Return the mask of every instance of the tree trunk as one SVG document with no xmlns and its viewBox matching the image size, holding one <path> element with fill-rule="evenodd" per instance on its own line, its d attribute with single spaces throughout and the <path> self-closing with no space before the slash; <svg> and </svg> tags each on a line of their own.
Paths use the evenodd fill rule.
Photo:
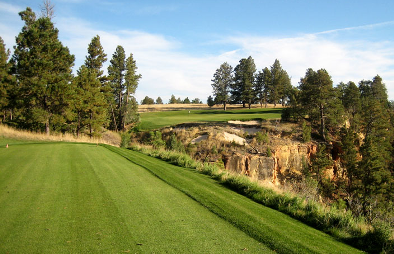
<svg viewBox="0 0 394 254">
<path fill-rule="evenodd" d="M 227 109 L 227 105 L 225 100 L 223 104 L 224 104 L 224 111 L 228 110 Z"/>
<path fill-rule="evenodd" d="M 50 133 L 49 120 L 48 118 L 45 124 L 46 135 L 48 135 L 49 137 Z"/>
<path fill-rule="evenodd" d="M 92 138 L 92 114 L 91 110 L 89 114 L 90 120 L 89 124 L 90 138 Z"/>
<path fill-rule="evenodd" d="M 119 103 L 118 107 L 119 113 L 118 118 L 119 130 L 121 130 L 123 124 L 122 121 L 123 123 L 122 118 L 122 92 L 119 92 Z"/>
<path fill-rule="evenodd" d="M 243 104 L 243 108 L 247 107 L 246 106 L 246 104 L 244 100 L 242 103 Z"/>
<path fill-rule="evenodd" d="M 324 112 L 324 107 L 321 103 L 320 108 L 320 118 L 321 124 L 320 129 L 320 133 L 323 139 L 326 140 L 324 133 L 325 127 Z"/>
<path fill-rule="evenodd" d="M 78 117 L 77 132 L 77 139 L 79 136 L 81 126 L 81 122 L 80 111 L 78 113 Z"/>
<path fill-rule="evenodd" d="M 111 104 L 111 109 L 114 123 L 115 131 L 116 133 L 117 131 L 117 124 L 115 115 L 112 103 Z"/>
</svg>

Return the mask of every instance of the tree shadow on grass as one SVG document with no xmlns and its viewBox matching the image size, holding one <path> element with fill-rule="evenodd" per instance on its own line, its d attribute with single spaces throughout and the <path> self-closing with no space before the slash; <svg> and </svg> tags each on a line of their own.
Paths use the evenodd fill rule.
<svg viewBox="0 0 394 254">
<path fill-rule="evenodd" d="M 283 109 L 278 109 L 264 110 L 265 109 L 256 111 L 255 110 L 248 112 L 249 111 L 239 110 L 215 111 L 204 111 L 196 113 L 194 114 L 232 114 L 236 115 L 256 114 L 277 114 L 281 112 L 282 110 Z"/>
</svg>

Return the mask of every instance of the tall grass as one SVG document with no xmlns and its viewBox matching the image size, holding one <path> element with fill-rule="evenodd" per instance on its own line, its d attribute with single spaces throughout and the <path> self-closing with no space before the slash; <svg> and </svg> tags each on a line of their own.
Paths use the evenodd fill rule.
<svg viewBox="0 0 394 254">
<path fill-rule="evenodd" d="M 120 138 L 118 134 L 108 131 L 104 132 L 101 138 L 82 136 L 76 137 L 75 135 L 68 133 L 63 134 L 61 133 L 56 133 L 49 135 L 40 132 L 36 132 L 24 130 L 19 130 L 3 124 L 0 124 L 0 137 L 19 140 L 41 141 L 56 142 L 60 141 L 71 142 L 98 143 L 102 143 L 106 144 L 119 146 L 120 142 Z"/>
<path fill-rule="evenodd" d="M 290 193 L 278 193 L 271 189 L 262 186 L 257 183 L 252 181 L 246 176 L 232 173 L 220 169 L 217 165 L 213 164 L 198 162 L 194 160 L 188 155 L 174 151 L 160 150 L 153 149 L 147 146 L 133 145 L 131 149 L 153 157 L 158 158 L 179 166 L 194 169 L 215 179 L 223 185 L 251 199 L 256 202 L 284 213 L 306 224 L 329 234 L 340 240 L 353 246 L 372 253 L 383 251 L 392 248 L 392 242 L 388 240 L 391 238 L 390 230 L 380 224 L 376 225 L 369 225 L 363 217 L 354 217 L 351 212 L 343 209 L 338 209 L 333 206 L 328 206 L 313 200 L 308 200 Z"/>
</svg>

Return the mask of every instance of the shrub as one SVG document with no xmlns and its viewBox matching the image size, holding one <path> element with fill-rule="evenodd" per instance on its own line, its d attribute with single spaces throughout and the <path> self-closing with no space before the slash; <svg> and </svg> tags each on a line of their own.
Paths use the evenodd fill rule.
<svg viewBox="0 0 394 254">
<path fill-rule="evenodd" d="M 268 146 L 267 148 L 267 157 L 272 157 L 272 153 L 270 148 Z"/>
<path fill-rule="evenodd" d="M 120 146 L 123 148 L 127 148 L 129 146 L 131 138 L 131 134 L 127 132 L 123 132 L 122 134 L 121 132 L 121 142 Z"/>
<path fill-rule="evenodd" d="M 306 121 L 303 121 L 302 126 L 302 139 L 304 143 L 310 142 L 311 140 L 311 126 L 308 126 L 306 123 Z"/>
<path fill-rule="evenodd" d="M 178 141 L 174 133 L 173 133 L 170 138 L 167 142 L 166 147 L 169 151 L 170 150 L 181 152 L 183 152 L 185 151 L 184 144 L 183 146 L 182 142 Z"/>
<path fill-rule="evenodd" d="M 267 144 L 269 141 L 269 137 L 267 132 L 257 132 L 256 135 L 256 141 L 261 144 Z"/>
</svg>

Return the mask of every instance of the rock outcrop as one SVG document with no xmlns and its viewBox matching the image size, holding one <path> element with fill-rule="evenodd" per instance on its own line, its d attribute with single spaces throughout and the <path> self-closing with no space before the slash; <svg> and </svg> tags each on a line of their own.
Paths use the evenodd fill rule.
<svg viewBox="0 0 394 254">
<path fill-rule="evenodd" d="M 307 144 L 297 143 L 277 146 L 273 149 L 272 156 L 268 157 L 264 155 L 257 154 L 257 155 L 234 153 L 223 157 L 224 165 L 227 170 L 241 174 L 247 175 L 256 180 L 269 180 L 276 184 L 278 184 L 284 181 L 288 178 L 301 175 L 301 172 L 304 166 L 316 152 L 317 146 L 311 143 Z"/>
</svg>

